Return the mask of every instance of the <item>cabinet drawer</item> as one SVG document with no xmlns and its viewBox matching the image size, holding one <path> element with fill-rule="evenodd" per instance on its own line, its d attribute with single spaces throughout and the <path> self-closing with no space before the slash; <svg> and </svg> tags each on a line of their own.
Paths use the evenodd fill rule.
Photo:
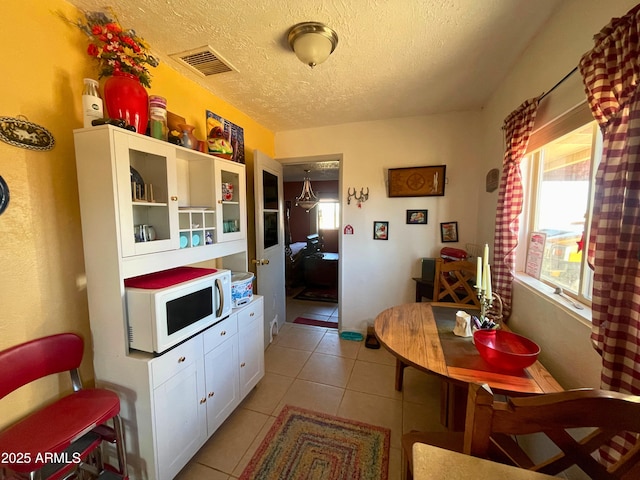
<svg viewBox="0 0 640 480">
<path fill-rule="evenodd" d="M 256 318 L 263 315 L 263 297 L 257 297 L 259 298 L 254 297 L 254 300 L 247 306 L 238 312 L 238 322 L 241 327 L 243 327 Z"/>
<path fill-rule="evenodd" d="M 154 388 L 159 386 L 174 375 L 194 363 L 197 359 L 202 357 L 202 336 L 198 335 L 183 344 L 156 358 L 151 361 L 152 383 Z"/>
<path fill-rule="evenodd" d="M 233 314 L 226 319 L 215 325 L 204 332 L 204 352 L 205 354 L 212 350 L 237 333 L 238 329 L 237 315 Z"/>
</svg>

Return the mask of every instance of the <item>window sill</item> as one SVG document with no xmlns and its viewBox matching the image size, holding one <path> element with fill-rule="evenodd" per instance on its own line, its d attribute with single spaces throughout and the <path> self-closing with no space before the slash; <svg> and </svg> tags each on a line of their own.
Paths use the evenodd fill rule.
<svg viewBox="0 0 640 480">
<path fill-rule="evenodd" d="M 567 312 L 580 321 L 590 327 L 592 323 L 592 311 L 590 306 L 582 304 L 583 309 L 579 310 L 570 305 L 566 299 L 554 293 L 554 289 L 548 285 L 522 272 L 515 273 L 514 281 L 524 286 L 532 292 L 543 298 L 555 306 Z"/>
</svg>

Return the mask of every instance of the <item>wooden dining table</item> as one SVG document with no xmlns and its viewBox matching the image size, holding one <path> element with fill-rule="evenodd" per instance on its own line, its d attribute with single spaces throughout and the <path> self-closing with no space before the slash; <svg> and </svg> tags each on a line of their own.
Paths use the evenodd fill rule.
<svg viewBox="0 0 640 480">
<path fill-rule="evenodd" d="M 459 305 L 420 303 L 410 303 L 392 307 L 381 312 L 376 318 L 374 324 L 374 331 L 381 344 L 400 361 L 397 368 L 403 363 L 439 376 L 443 379 L 443 393 L 441 397 L 441 423 L 453 430 L 463 430 L 467 388 L 469 383 L 488 384 L 495 393 L 513 396 L 558 392 L 564 390 L 542 364 L 538 361 L 529 367 L 518 371 L 511 371 L 494 367 L 486 362 L 479 354 L 472 341 L 472 337 L 461 337 L 453 334 L 457 310 L 461 309 Z M 476 314 L 470 304 L 467 313 Z M 501 328 L 508 329 L 504 324 Z"/>
</svg>

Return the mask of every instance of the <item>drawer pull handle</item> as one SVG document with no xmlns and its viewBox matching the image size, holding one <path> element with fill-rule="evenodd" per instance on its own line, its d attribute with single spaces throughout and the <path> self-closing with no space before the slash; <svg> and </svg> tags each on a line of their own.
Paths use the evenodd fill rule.
<svg viewBox="0 0 640 480">
<path fill-rule="evenodd" d="M 203 398 L 200 400 L 200 404 L 204 404 L 206 402 L 206 398 Z"/>
<path fill-rule="evenodd" d="M 213 392 L 209 392 L 208 395 L 209 398 L 213 397 L 215 393 Z"/>
<path fill-rule="evenodd" d="M 221 331 L 220 334 L 221 336 L 225 336 L 226 335 L 226 331 Z"/>
<path fill-rule="evenodd" d="M 245 367 L 246 363 L 244 362 L 243 363 L 242 362 L 240 366 L 241 368 Z"/>
<path fill-rule="evenodd" d="M 180 358 L 179 356 L 178 363 L 183 363 L 186 359 L 186 357 L 182 356 Z"/>
<path fill-rule="evenodd" d="M 254 311 L 253 313 L 252 311 L 250 314 L 251 317 L 255 315 Z"/>
</svg>

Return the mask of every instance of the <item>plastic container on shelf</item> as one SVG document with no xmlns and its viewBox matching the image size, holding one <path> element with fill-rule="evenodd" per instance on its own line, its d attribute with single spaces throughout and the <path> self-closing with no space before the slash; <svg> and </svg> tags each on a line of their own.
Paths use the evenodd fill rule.
<svg viewBox="0 0 640 480">
<path fill-rule="evenodd" d="M 232 272 L 232 282 L 231 286 L 232 290 L 232 303 L 234 308 L 236 308 L 251 302 L 253 295 L 253 282 L 254 274 L 251 272 Z"/>
<path fill-rule="evenodd" d="M 103 102 L 99 94 L 98 87 L 98 81 L 89 78 L 85 78 L 82 96 L 83 118 L 85 128 L 92 126 L 92 121 L 96 119 L 100 119 L 104 117 L 103 110 Z"/>
</svg>

